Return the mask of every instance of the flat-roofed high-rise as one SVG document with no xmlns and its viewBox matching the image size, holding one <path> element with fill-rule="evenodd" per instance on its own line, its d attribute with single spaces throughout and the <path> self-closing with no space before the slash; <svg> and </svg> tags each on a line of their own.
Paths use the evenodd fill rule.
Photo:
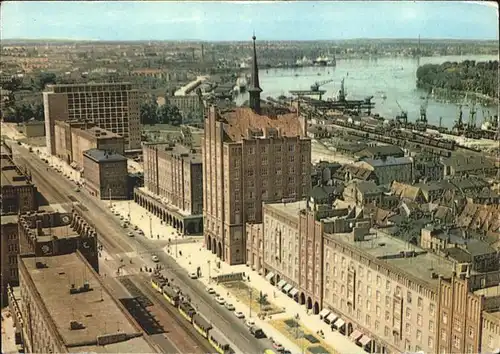
<svg viewBox="0 0 500 354">
<path fill-rule="evenodd" d="M 109 83 L 105 84 L 93 83 L 91 84 L 78 84 L 48 85 L 45 92 L 43 92 L 46 130 L 46 144 L 51 154 L 55 154 L 54 126 L 56 120 L 65 120 L 87 121 L 95 123 L 99 127 L 123 136 L 126 150 L 140 149 L 140 127 L 138 93 L 130 83 Z"/>
</svg>

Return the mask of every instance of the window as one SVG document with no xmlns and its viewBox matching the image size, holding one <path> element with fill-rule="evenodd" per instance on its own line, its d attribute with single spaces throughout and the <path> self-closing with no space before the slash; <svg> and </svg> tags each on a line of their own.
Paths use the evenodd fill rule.
<svg viewBox="0 0 500 354">
<path fill-rule="evenodd" d="M 389 327 L 385 326 L 384 330 L 384 334 L 387 338 L 389 335 L 390 331 Z"/>
<path fill-rule="evenodd" d="M 294 152 L 295 150 L 295 145 L 289 145 L 289 150 L 288 148 L 289 152 Z"/>
<path fill-rule="evenodd" d="M 421 314 L 417 314 L 417 324 L 418 326 L 422 326 L 422 316 Z"/>
<path fill-rule="evenodd" d="M 473 327 L 469 327 L 468 334 L 470 338 L 473 338 L 474 336 L 474 331 Z"/>
<path fill-rule="evenodd" d="M 412 295 L 410 291 L 408 291 L 407 294 L 407 300 L 408 304 L 411 304 L 412 302 Z"/>
<path fill-rule="evenodd" d="M 366 303 L 366 311 L 371 311 L 371 302 L 367 300 Z"/>
<path fill-rule="evenodd" d="M 386 291 L 389 292 L 391 291 L 391 284 L 389 280 L 387 280 L 386 283 Z"/>
<path fill-rule="evenodd" d="M 372 296 L 372 290 L 370 286 L 367 286 L 367 296 L 370 297 Z"/>
<path fill-rule="evenodd" d="M 422 341 L 422 332 L 419 330 L 417 330 L 416 335 L 417 340 L 420 344 Z"/>
<path fill-rule="evenodd" d="M 428 346 L 429 348 L 433 348 L 434 344 L 434 341 L 432 337 L 429 337 L 428 340 Z"/>
<path fill-rule="evenodd" d="M 447 335 L 445 330 L 443 329 L 441 332 L 441 339 L 442 341 L 446 341 L 447 339 Z"/>
<path fill-rule="evenodd" d="M 435 329 L 434 323 L 433 321 L 429 321 L 429 330 L 430 332 L 434 332 L 434 327 Z"/>
<path fill-rule="evenodd" d="M 423 300 L 420 296 L 419 298 L 418 296 L 417 305 L 420 311 L 421 310 L 423 309 Z"/>
<path fill-rule="evenodd" d="M 376 280 L 377 287 L 378 286 L 382 285 L 381 284 L 381 277 L 377 275 Z"/>
<path fill-rule="evenodd" d="M 453 325 L 454 329 L 459 332 L 461 332 L 461 324 L 460 319 L 456 318 L 454 318 Z"/>
<path fill-rule="evenodd" d="M 368 271 L 367 274 L 367 278 L 368 282 L 371 282 L 372 278 L 371 275 L 371 271 Z"/>
<path fill-rule="evenodd" d="M 442 320 L 443 324 L 447 324 L 448 320 L 447 322 L 447 313 L 443 312 L 442 316 Z"/>
<path fill-rule="evenodd" d="M 411 310 L 412 309 L 408 308 L 406 310 L 406 318 L 409 320 L 411 320 L 412 312 L 411 314 Z"/>
<path fill-rule="evenodd" d="M 409 334 L 411 333 L 411 327 L 410 323 L 406 323 L 406 333 Z"/>
<path fill-rule="evenodd" d="M 460 337 L 456 335 L 454 335 L 453 342 L 453 346 L 458 349 L 460 348 Z"/>
<path fill-rule="evenodd" d="M 390 320 L 390 315 L 389 311 L 386 311 L 385 314 L 385 320 L 388 321 Z"/>
<path fill-rule="evenodd" d="M 380 306 L 376 306 L 376 313 L 377 317 L 381 318 L 380 317 L 381 313 L 381 309 Z"/>
<path fill-rule="evenodd" d="M 467 347 L 467 353 L 472 354 L 473 352 L 473 346 L 472 344 L 468 344 Z"/>
<path fill-rule="evenodd" d="M 429 306 L 429 311 L 431 316 L 434 316 L 435 312 L 435 304 L 431 303 Z"/>
<path fill-rule="evenodd" d="M 377 290 L 376 293 L 376 300 L 377 302 L 381 302 L 381 292 Z"/>
<path fill-rule="evenodd" d="M 367 326 L 371 326 L 371 319 L 369 315 L 366 315 L 366 319 L 364 320 L 366 320 L 366 324 Z"/>
</svg>

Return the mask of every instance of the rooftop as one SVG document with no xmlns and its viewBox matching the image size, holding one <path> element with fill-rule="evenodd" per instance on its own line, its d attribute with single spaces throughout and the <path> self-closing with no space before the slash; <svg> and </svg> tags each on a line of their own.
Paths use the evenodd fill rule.
<svg viewBox="0 0 500 354">
<path fill-rule="evenodd" d="M 381 261 L 398 268 L 404 272 L 417 279 L 432 286 L 438 285 L 438 276 L 433 277 L 433 274 L 441 275 L 445 277 L 451 277 L 454 267 L 453 262 L 431 253 L 428 253 L 417 246 L 407 243 L 402 240 L 388 235 L 378 230 L 377 234 L 367 235 L 363 241 L 354 241 L 350 233 L 342 234 L 329 234 L 324 236 L 330 239 L 337 240 L 343 243 L 356 247 L 362 252 L 379 259 Z M 415 250 L 414 257 L 401 257 L 401 252 L 409 252 Z"/>
<path fill-rule="evenodd" d="M 125 309 L 121 308 L 102 285 L 96 274 L 76 252 L 71 254 L 47 257 L 21 257 L 21 263 L 26 269 L 38 292 L 43 303 L 66 346 L 72 346 L 71 351 L 78 352 L 140 352 L 145 353 L 154 351 L 143 338 L 139 337 L 129 340 L 102 346 L 97 345 L 97 336 L 123 333 L 135 336 L 143 333 L 135 323 L 130 321 Z M 70 294 L 70 285 L 75 284 L 76 288 L 83 286 L 86 280 L 92 290 L 75 294 Z M 71 320 L 81 323 L 85 328 L 74 330 L 70 329 Z M 37 268 L 37 262 L 41 262 L 47 266 L 44 268 Z M 91 345 L 78 346 L 78 342 Z"/>
<path fill-rule="evenodd" d="M 408 157 L 394 157 L 390 156 L 384 159 L 372 159 L 368 158 L 363 160 L 365 163 L 374 168 L 379 167 L 393 166 L 400 165 L 412 164 L 412 159 Z"/>
<path fill-rule="evenodd" d="M 274 128 L 280 131 L 281 136 L 290 137 L 302 136 L 302 130 L 299 118 L 296 113 L 290 113 L 273 117 L 265 115 L 259 115 L 249 108 L 242 108 L 240 107 L 221 113 L 221 117 L 225 120 L 224 129 L 225 132 L 231 141 L 236 142 L 240 141 L 246 137 L 249 129 L 254 130 L 260 130 L 264 131 L 267 128 Z"/>
<path fill-rule="evenodd" d="M 200 148 L 198 150 L 187 147 L 181 144 L 157 144 L 159 150 L 163 150 L 166 154 L 180 158 L 186 161 L 190 161 L 192 163 L 202 163 L 202 157 Z"/>
<path fill-rule="evenodd" d="M 97 162 L 116 162 L 127 161 L 127 158 L 120 154 L 103 150 L 97 149 L 92 149 L 84 151 L 84 156 L 88 157 Z"/>
<path fill-rule="evenodd" d="M 85 131 L 94 137 L 102 139 L 114 138 L 121 137 L 120 135 L 108 130 L 106 130 L 96 126 L 93 126 L 88 129 L 80 128 L 79 129 Z"/>
<path fill-rule="evenodd" d="M 1 183 L 2 187 L 10 185 L 13 186 L 17 186 L 28 185 L 29 183 L 24 175 L 20 171 L 10 158 L 0 158 L 1 174 Z"/>
<path fill-rule="evenodd" d="M 274 211 L 285 215 L 289 217 L 298 218 L 298 215 L 301 210 L 306 209 L 307 205 L 307 201 L 303 200 L 299 201 L 287 203 L 279 202 L 281 203 L 271 203 L 265 204 L 265 207 Z"/>
</svg>

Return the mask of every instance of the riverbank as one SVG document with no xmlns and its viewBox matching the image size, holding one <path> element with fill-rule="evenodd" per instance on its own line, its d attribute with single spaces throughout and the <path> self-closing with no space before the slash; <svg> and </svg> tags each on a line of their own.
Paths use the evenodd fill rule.
<svg viewBox="0 0 500 354">
<path fill-rule="evenodd" d="M 487 106 L 494 104 L 499 104 L 499 100 L 498 97 L 492 97 L 478 92 L 466 91 L 461 91 L 451 90 L 440 88 L 433 88 L 431 94 L 433 98 L 437 100 L 450 101 L 449 103 L 468 103 L 474 101 L 482 105 Z"/>
</svg>

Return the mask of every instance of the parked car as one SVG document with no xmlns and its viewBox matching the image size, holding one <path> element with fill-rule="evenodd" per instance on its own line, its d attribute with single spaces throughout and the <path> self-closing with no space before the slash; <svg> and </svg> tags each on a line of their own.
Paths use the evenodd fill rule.
<svg viewBox="0 0 500 354">
<path fill-rule="evenodd" d="M 244 312 L 239 311 L 235 311 L 234 313 L 236 317 L 240 319 L 244 319 L 245 317 L 246 316 L 242 313 Z"/>
<path fill-rule="evenodd" d="M 127 236 L 132 237 L 134 237 L 134 233 L 130 231 L 130 232 L 127 233 Z"/>
<path fill-rule="evenodd" d="M 153 255 L 151 259 L 152 259 L 152 261 L 156 263 L 159 262 L 159 257 L 157 255 Z"/>
<path fill-rule="evenodd" d="M 234 305 L 230 304 L 232 303 L 227 303 L 226 301 L 225 306 L 229 311 L 234 311 L 235 309 Z"/>
<path fill-rule="evenodd" d="M 255 326 L 255 322 L 254 320 L 249 318 L 245 323 L 247 327 L 251 327 Z"/>
<path fill-rule="evenodd" d="M 134 225 L 134 230 L 138 230 L 138 226 L 136 225 Z"/>
<path fill-rule="evenodd" d="M 273 348 L 279 352 L 285 351 L 284 350 L 284 349 L 283 345 L 277 342 L 273 341 Z"/>
<path fill-rule="evenodd" d="M 190 274 L 189 272 L 189 277 L 192 279 L 198 279 L 198 277 L 197 273 L 193 272 L 191 272 Z"/>
<path fill-rule="evenodd" d="M 215 301 L 221 305 L 224 305 L 225 303 L 225 301 L 223 297 L 219 296 L 215 298 Z"/>
<path fill-rule="evenodd" d="M 214 289 L 210 287 L 209 287 L 206 289 L 207 293 L 212 295 L 216 293 Z"/>
<path fill-rule="evenodd" d="M 265 334 L 262 329 L 256 326 L 252 326 L 250 329 L 250 333 L 256 338 L 264 338 L 265 336 Z"/>
</svg>

